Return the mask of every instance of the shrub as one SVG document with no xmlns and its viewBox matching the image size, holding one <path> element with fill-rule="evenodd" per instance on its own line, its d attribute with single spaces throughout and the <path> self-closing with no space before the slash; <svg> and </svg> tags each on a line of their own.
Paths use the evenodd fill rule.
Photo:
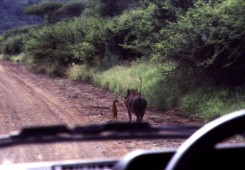
<svg viewBox="0 0 245 170">
<path fill-rule="evenodd" d="M 245 19 L 245 2 L 242 0 L 232 1 L 234 0 L 225 0 L 225 1 L 214 3 L 203 3 L 199 1 L 196 3 L 194 8 L 190 8 L 183 16 L 182 12 L 177 21 L 169 24 L 160 31 L 159 42 L 155 44 L 154 53 L 151 55 L 161 62 L 170 61 L 175 61 L 177 70 L 184 75 L 190 75 L 197 78 L 202 78 L 204 83 L 208 78 L 218 84 L 230 86 L 242 85 L 245 81 L 243 74 L 245 66 L 244 50 L 245 44 L 245 33 L 244 29 Z"/>
<path fill-rule="evenodd" d="M 112 53 L 107 45 L 105 48 L 105 51 L 103 59 L 100 65 L 100 68 L 103 70 L 108 69 L 118 64 L 119 62 L 119 56 Z"/>
<path fill-rule="evenodd" d="M 23 36 L 21 35 L 16 35 L 12 37 L 10 37 L 6 40 L 4 42 L 2 46 L 2 50 L 1 48 L 3 54 L 6 55 L 13 55 L 20 54 L 23 50 Z"/>
<path fill-rule="evenodd" d="M 67 71 L 68 78 L 72 80 L 76 80 L 80 81 L 78 80 L 88 81 L 88 82 L 92 80 L 94 75 L 95 71 L 94 69 L 90 68 L 86 65 L 81 65 L 73 64 Z"/>
<path fill-rule="evenodd" d="M 30 57 L 34 59 L 31 60 L 32 64 L 36 65 L 40 64 L 41 66 L 43 62 L 44 65 L 51 65 L 47 68 L 53 68 L 49 70 L 53 70 L 54 72 L 58 71 L 54 71 L 57 64 L 57 70 L 59 65 L 62 67 L 67 66 L 69 63 L 74 62 L 73 59 L 73 44 L 77 43 L 77 38 L 79 38 L 79 34 L 76 33 L 77 26 L 75 22 L 70 23 L 68 24 L 64 22 L 62 22 L 55 25 L 43 27 L 41 30 L 31 32 L 31 33 L 28 39 L 25 43 L 25 50 Z"/>
<path fill-rule="evenodd" d="M 22 52 L 21 54 L 13 56 L 11 56 L 11 61 L 12 61 L 16 63 L 24 63 L 25 61 L 25 56 Z"/>
<path fill-rule="evenodd" d="M 77 20 L 80 24 L 78 32 L 82 34 L 83 38 L 81 42 L 82 44 L 82 50 L 79 50 L 83 52 L 84 52 L 84 56 L 88 59 L 86 59 L 87 64 L 93 65 L 94 64 L 100 64 L 104 57 L 105 49 L 105 45 L 106 39 L 105 32 L 107 25 L 107 21 L 104 19 L 100 17 L 96 16 L 83 16 Z"/>
<path fill-rule="evenodd" d="M 118 17 L 113 19 L 108 27 L 107 34 L 107 39 L 108 47 L 110 48 L 111 52 L 117 55 L 124 60 L 129 60 L 136 59 L 143 56 L 143 55 L 148 56 L 151 50 L 151 44 L 155 39 L 155 34 L 154 34 L 157 23 L 157 21 L 154 17 L 154 13 L 156 9 L 155 5 L 151 4 L 148 8 L 144 9 L 137 9 L 129 11 L 124 12 L 123 14 Z"/>
</svg>

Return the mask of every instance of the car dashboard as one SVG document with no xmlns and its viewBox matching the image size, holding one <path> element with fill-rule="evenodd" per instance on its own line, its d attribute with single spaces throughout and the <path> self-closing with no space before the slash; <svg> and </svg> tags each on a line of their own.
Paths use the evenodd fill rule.
<svg viewBox="0 0 245 170">
<path fill-rule="evenodd" d="M 110 159 L 100 160 L 102 159 L 96 160 L 84 160 L 62 161 L 48 162 L 42 163 L 44 162 L 34 163 L 12 164 L 6 163 L 0 166 L 0 170 L 14 169 L 23 170 L 113 170 L 117 167 L 115 166 L 121 166 L 117 168 L 119 168 L 126 167 L 130 169 L 139 169 L 137 168 L 143 169 L 147 167 L 151 169 L 151 168 L 156 169 L 160 169 L 159 170 L 163 168 L 174 153 L 174 150 L 170 151 L 150 151 L 136 150 L 126 155 L 121 159 Z M 150 166 L 148 165 L 153 164 Z"/>
<path fill-rule="evenodd" d="M 36 163 L 16 164 L 4 163 L 0 166 L 0 170 L 55 170 L 141 170 L 187 170 L 225 169 L 229 169 L 241 170 L 245 169 L 244 159 L 245 157 L 245 145 L 244 141 L 245 121 L 245 110 L 241 110 L 224 116 L 204 125 L 204 126 L 194 132 L 180 147 L 167 150 L 165 149 L 156 151 L 142 150 L 138 150 L 131 152 L 119 159 L 109 160 L 111 159 L 64 161 L 56 162 Z M 92 134 L 97 134 L 103 132 L 107 132 L 106 135 L 101 136 L 108 139 L 117 138 L 131 138 L 152 137 L 154 140 L 157 136 L 163 138 L 169 133 L 169 128 L 152 127 L 146 124 L 141 124 L 126 126 L 123 123 L 122 126 L 113 125 L 82 127 L 72 129 L 68 129 L 63 126 L 25 129 L 18 134 L 2 137 L 0 141 L 0 147 L 9 146 L 15 144 L 41 143 L 45 142 L 66 141 L 74 140 L 74 136 L 78 140 L 86 140 L 84 141 L 95 139 Z M 230 143 L 228 139 L 235 136 L 240 136 L 240 142 Z M 135 128 L 134 131 L 130 131 L 129 135 L 121 132 L 128 131 L 128 127 Z M 112 135 L 117 133 L 126 135 L 125 136 Z M 108 136 L 108 132 L 113 130 L 113 133 Z M 161 133 L 168 129 L 168 133 Z M 115 127 L 119 128 L 115 131 Z M 187 127 L 186 131 L 191 127 Z M 179 134 L 176 135 L 180 138 Z M 147 130 L 147 133 L 143 133 Z M 66 134 L 64 138 L 64 133 Z M 41 139 L 45 141 L 40 141 Z"/>
<path fill-rule="evenodd" d="M 0 170 L 62 170 L 136 170 L 140 169 L 151 170 L 164 170 L 168 164 L 170 160 L 176 152 L 176 149 L 169 149 L 171 150 L 157 151 L 136 150 L 126 155 L 121 159 L 89 160 L 58 161 L 53 162 L 35 163 L 11 164 L 7 163 L 0 165 Z M 228 146 L 224 145 L 218 146 L 209 154 L 208 159 L 202 160 L 196 162 L 192 169 L 197 169 L 201 170 L 208 169 L 220 169 L 222 166 L 222 169 L 232 169 L 241 170 L 245 168 L 244 162 L 245 152 L 245 144 L 233 144 Z"/>
</svg>

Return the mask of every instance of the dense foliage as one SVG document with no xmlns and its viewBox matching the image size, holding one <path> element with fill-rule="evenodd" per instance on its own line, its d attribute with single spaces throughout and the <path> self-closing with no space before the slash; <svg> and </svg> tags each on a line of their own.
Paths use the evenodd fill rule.
<svg viewBox="0 0 245 170">
<path fill-rule="evenodd" d="M 228 0 L 221 3 L 209 4 L 211 3 L 196 3 L 194 8 L 190 9 L 185 15 L 180 15 L 177 21 L 169 24 L 165 27 L 161 29 L 160 33 L 161 41 L 155 45 L 155 51 L 152 55 L 156 55 L 158 60 L 167 61 L 174 61 L 176 64 L 177 70 L 185 74 L 191 74 L 192 77 L 200 78 L 204 80 L 210 79 L 216 83 L 224 85 L 240 85 L 244 83 L 245 79 L 243 75 L 245 64 L 245 32 L 244 28 L 245 16 L 245 3 L 241 0 L 231 1 L 233 0 Z"/>
<path fill-rule="evenodd" d="M 241 0 L 221 0 L 217 1 L 209 0 L 131 0 L 124 1 L 120 0 L 113 1 L 101 0 L 74 0 L 66 3 L 59 1 L 42 2 L 25 9 L 27 13 L 45 16 L 48 23 L 37 28 L 30 27 L 27 31 L 13 32 L 5 35 L 1 40 L 1 53 L 8 54 L 25 53 L 24 61 L 37 70 L 50 74 L 63 75 L 68 73 L 71 78 L 75 80 L 79 77 L 96 83 L 121 93 L 124 89 L 116 89 L 122 85 L 116 83 L 125 83 L 126 73 L 138 79 L 137 74 L 147 80 L 143 92 L 150 101 L 151 106 L 163 109 L 176 108 L 189 113 L 205 112 L 205 107 L 218 108 L 219 112 L 228 102 L 231 106 L 233 102 L 245 101 L 242 91 L 245 81 L 243 74 L 245 70 L 245 32 L 244 28 L 245 22 L 245 2 Z M 139 60 L 145 64 L 138 66 L 131 66 L 135 70 L 136 74 L 118 69 L 115 65 L 128 64 L 136 60 Z M 105 80 L 112 81 L 111 74 L 123 72 L 121 79 L 113 78 L 118 81 L 111 84 Z M 121 69 L 130 70 L 127 65 Z M 244 102 L 238 106 L 234 104 L 234 108 L 242 106 Z M 206 114 L 212 117 L 211 111 Z M 146 64 L 150 66 L 143 69 Z M 216 103 L 215 107 L 210 103 Z M 232 100 L 227 100 L 228 96 Z M 95 76 L 97 71 L 99 75 Z"/>
<path fill-rule="evenodd" d="M 85 6 L 83 2 L 77 1 L 73 1 L 66 3 L 65 4 L 59 1 L 45 1 L 41 3 L 36 5 L 30 6 L 25 8 L 24 12 L 25 14 L 34 15 L 42 17 L 45 21 L 46 23 L 50 24 L 55 23 L 62 20 L 66 19 L 70 19 L 74 17 L 79 16 L 85 8 Z"/>
</svg>

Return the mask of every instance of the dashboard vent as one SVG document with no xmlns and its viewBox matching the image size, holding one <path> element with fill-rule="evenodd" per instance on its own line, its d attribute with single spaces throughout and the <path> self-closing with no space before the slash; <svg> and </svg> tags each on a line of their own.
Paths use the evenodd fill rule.
<svg viewBox="0 0 245 170">
<path fill-rule="evenodd" d="M 59 165 L 55 165 L 53 168 L 52 166 L 52 170 L 112 170 L 116 162 L 117 161 L 107 161 L 109 162 L 104 161 L 103 162 L 99 162 L 83 163 L 75 164 Z"/>
</svg>

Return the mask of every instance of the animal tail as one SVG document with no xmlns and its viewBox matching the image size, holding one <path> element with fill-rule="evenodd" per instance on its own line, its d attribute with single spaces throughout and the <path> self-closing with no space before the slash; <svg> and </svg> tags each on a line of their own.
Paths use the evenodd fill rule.
<svg viewBox="0 0 245 170">
<path fill-rule="evenodd" d="M 141 98 L 141 93 L 142 81 L 142 77 L 140 75 L 140 82 L 141 80 L 140 89 L 140 93 L 139 97 Z"/>
</svg>

